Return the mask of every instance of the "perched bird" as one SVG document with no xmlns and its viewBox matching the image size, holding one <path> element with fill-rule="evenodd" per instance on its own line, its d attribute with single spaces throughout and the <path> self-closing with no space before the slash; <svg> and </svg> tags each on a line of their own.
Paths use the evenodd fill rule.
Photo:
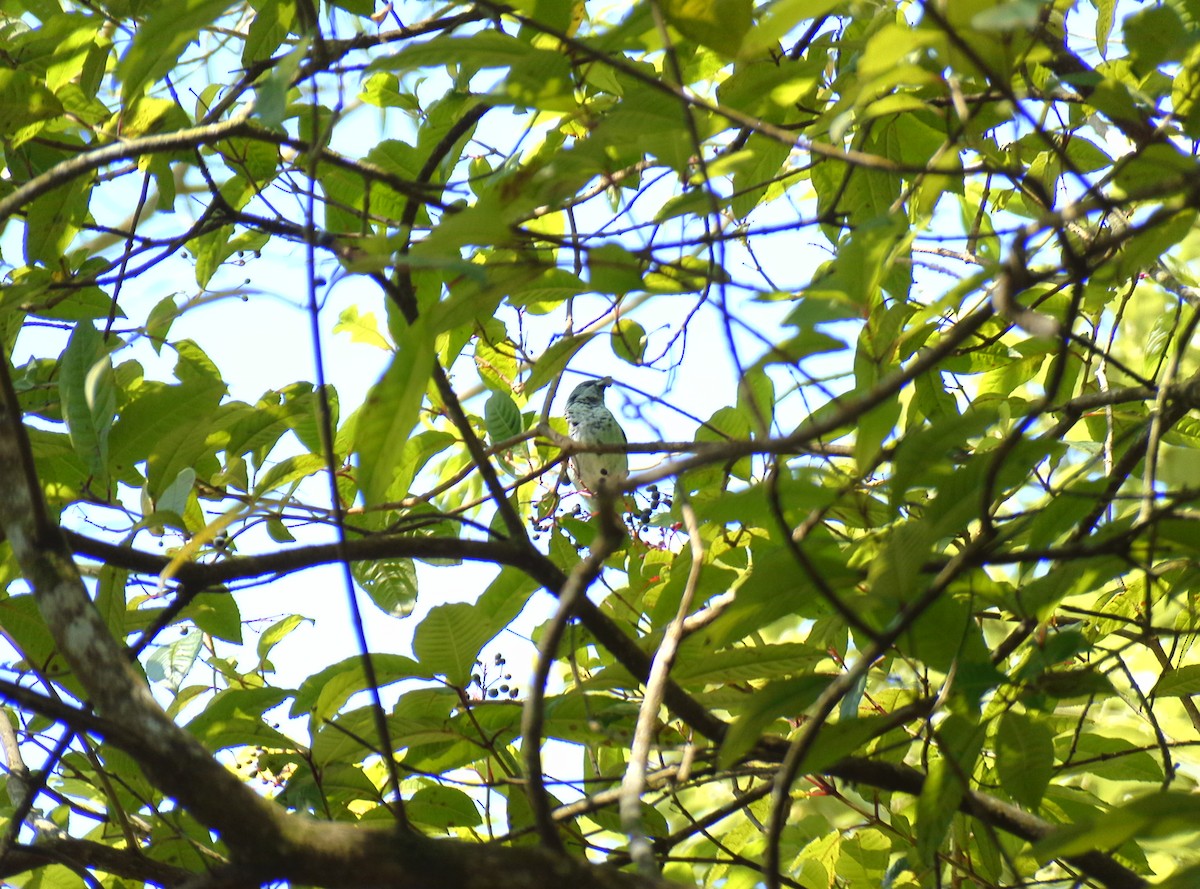
<svg viewBox="0 0 1200 889">
<path fill-rule="evenodd" d="M 614 416 L 604 404 L 604 389 L 613 384 L 610 377 L 586 381 L 577 385 L 568 398 L 565 411 L 570 436 L 574 441 L 587 445 L 623 444 L 627 442 L 626 435 Z M 586 493 L 592 494 L 607 490 L 614 491 L 628 478 L 628 456 L 624 453 L 577 453 L 570 458 L 570 473 L 575 486 Z"/>
</svg>

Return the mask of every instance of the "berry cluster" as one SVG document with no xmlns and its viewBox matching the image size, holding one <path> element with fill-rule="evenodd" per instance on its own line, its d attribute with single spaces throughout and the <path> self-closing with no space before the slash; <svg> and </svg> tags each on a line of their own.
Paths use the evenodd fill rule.
<svg viewBox="0 0 1200 889">
<path fill-rule="evenodd" d="M 480 660 L 475 661 L 476 671 L 472 674 L 469 689 L 472 685 L 478 688 L 480 700 L 485 699 L 498 699 L 503 696 L 511 700 L 516 700 L 519 691 L 517 687 L 509 684 L 512 679 L 512 674 L 504 671 L 506 660 L 501 653 L 497 653 L 494 658 L 494 666 L 501 674 L 494 678 L 489 678 L 487 666 Z"/>
<path fill-rule="evenodd" d="M 673 504 L 671 496 L 660 492 L 657 486 L 652 484 L 644 490 L 649 504 L 639 511 L 631 512 L 630 516 L 639 532 L 645 532 L 649 527 L 656 511 L 669 512 Z"/>
</svg>

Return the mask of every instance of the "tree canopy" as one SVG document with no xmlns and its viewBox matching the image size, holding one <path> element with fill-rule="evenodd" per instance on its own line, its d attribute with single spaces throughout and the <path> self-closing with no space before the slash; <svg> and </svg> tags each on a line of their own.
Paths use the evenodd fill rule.
<svg viewBox="0 0 1200 889">
<path fill-rule="evenodd" d="M 1191 0 L 1139 4 L 1100 0 L 696 0 L 383 3 L 366 0 L 11 0 L 0 5 L 0 336 L 0 474 L 3 796 L 0 876 L 14 886 L 632 887 L 1194 887 L 1200 879 L 1198 564 L 1197 214 L 1200 209 L 1200 7 Z M 560 414 L 577 382 L 603 376 L 627 438 L 632 473 L 617 496 L 574 492 L 562 470 L 578 451 Z"/>
</svg>

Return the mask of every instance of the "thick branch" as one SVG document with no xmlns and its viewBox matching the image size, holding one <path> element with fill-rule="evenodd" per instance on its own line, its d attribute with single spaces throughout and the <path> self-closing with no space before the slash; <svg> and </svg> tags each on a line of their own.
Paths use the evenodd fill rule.
<svg viewBox="0 0 1200 889">
<path fill-rule="evenodd" d="M 181 886 L 195 876 L 192 872 L 147 858 L 137 850 L 121 849 L 92 841 L 62 836 L 52 837 L 41 837 L 32 845 L 16 846 L 0 859 L 0 879 L 15 877 L 41 867 L 66 861 L 89 868 L 95 868 L 126 879 L 150 882 L 167 887 Z"/>
<path fill-rule="evenodd" d="M 1054 831 L 1055 826 L 1012 805 L 968 789 L 959 808 L 985 823 L 1030 842 L 1044 838 Z M 925 776 L 917 770 L 902 764 L 851 757 L 840 761 L 826 770 L 826 774 L 870 786 L 918 796 L 924 786 Z M 1085 874 L 1112 889 L 1139 889 L 1148 885 L 1145 880 L 1107 855 L 1097 852 L 1091 852 L 1065 859 Z"/>
</svg>

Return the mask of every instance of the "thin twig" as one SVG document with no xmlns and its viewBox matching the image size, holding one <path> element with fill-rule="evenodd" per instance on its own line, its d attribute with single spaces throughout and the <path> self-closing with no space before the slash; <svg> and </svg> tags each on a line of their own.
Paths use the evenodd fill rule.
<svg viewBox="0 0 1200 889">
<path fill-rule="evenodd" d="M 568 624 L 576 615 L 585 599 L 587 589 L 600 573 L 607 558 L 614 551 L 621 538 L 620 523 L 616 520 L 611 493 L 604 491 L 598 496 L 600 529 L 590 553 L 574 567 L 560 588 L 558 607 L 543 635 L 533 676 L 523 708 L 521 725 L 522 755 L 525 765 L 526 788 L 538 833 L 543 845 L 552 850 L 562 851 L 563 847 L 557 831 L 543 778 L 541 746 L 546 688 L 551 668 L 558 655 L 558 649 Z"/>
<path fill-rule="evenodd" d="M 705 552 L 696 515 L 690 503 L 682 501 L 681 514 L 688 533 L 691 556 L 689 571 L 676 615 L 666 628 L 652 663 L 639 711 L 627 766 L 621 788 L 619 810 L 622 826 L 629 838 L 629 855 L 640 873 L 648 877 L 656 876 L 659 872 L 653 849 L 643 829 L 641 814 L 641 796 L 645 788 L 650 748 L 657 725 L 663 694 L 663 688 L 685 632 L 685 624 L 700 578 Z"/>
</svg>

